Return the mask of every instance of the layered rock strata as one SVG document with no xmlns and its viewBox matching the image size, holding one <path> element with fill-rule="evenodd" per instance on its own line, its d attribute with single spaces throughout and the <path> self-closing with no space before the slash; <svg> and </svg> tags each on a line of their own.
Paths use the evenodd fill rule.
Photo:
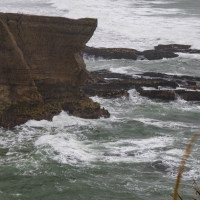
<svg viewBox="0 0 200 200">
<path fill-rule="evenodd" d="M 177 55 L 176 52 L 187 53 L 192 53 L 192 54 L 196 53 L 200 53 L 200 50 L 196 49 L 191 49 L 190 45 L 171 44 L 169 45 L 160 45 L 153 47 L 155 48 L 151 50 L 139 51 L 134 49 L 124 48 L 98 48 L 90 47 L 86 46 L 83 52 L 83 53 L 85 57 L 89 57 L 91 56 L 95 58 L 114 59 L 122 59 L 141 60 L 145 60 L 143 59 L 152 60 L 157 60 L 165 58 L 173 58 L 178 57 L 178 53 Z"/>
<path fill-rule="evenodd" d="M 80 54 L 86 43 L 91 37 L 97 25 L 97 20 L 88 18 L 76 20 L 58 17 L 48 17 L 18 14 L 4 13 L 0 13 L 0 126 L 11 128 L 25 122 L 30 119 L 50 119 L 62 110 L 66 110 L 73 115 L 86 118 L 98 118 L 102 116 L 109 117 L 108 111 L 101 109 L 99 104 L 94 102 L 86 95 L 81 92 L 80 88 L 88 75 L 84 62 Z"/>
<path fill-rule="evenodd" d="M 132 89 L 136 89 L 139 94 L 146 97 L 153 99 L 158 99 L 167 101 L 176 100 L 178 97 L 187 101 L 200 101 L 200 77 L 185 76 L 169 75 L 160 73 L 148 72 L 134 75 L 130 75 L 115 73 L 105 70 L 100 70 L 98 71 L 91 72 L 88 78 L 86 83 L 82 86 L 82 90 L 87 94 L 91 96 L 95 95 L 106 98 L 114 98 L 124 96 L 128 97 L 129 95 L 128 90 Z"/>
</svg>

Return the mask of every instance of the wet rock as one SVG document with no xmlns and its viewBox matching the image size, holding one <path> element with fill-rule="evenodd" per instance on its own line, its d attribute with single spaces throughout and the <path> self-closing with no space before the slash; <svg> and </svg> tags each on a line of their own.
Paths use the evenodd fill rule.
<svg viewBox="0 0 200 200">
<path fill-rule="evenodd" d="M 129 95 L 129 93 L 125 90 L 121 89 L 109 88 L 107 90 L 106 86 L 94 85 L 91 87 L 89 87 L 83 86 L 82 90 L 83 88 L 84 93 L 88 94 L 90 96 L 96 96 L 96 95 L 100 97 L 109 98 L 118 98 L 122 96 L 124 96 L 128 97 Z"/>
<path fill-rule="evenodd" d="M 188 101 L 200 101 L 200 91 L 196 92 L 198 91 L 191 91 L 181 90 L 177 90 L 176 92 L 180 97 L 180 98 L 185 100 Z"/>
<path fill-rule="evenodd" d="M 160 79 L 160 78 L 166 80 L 172 80 L 178 84 L 180 85 L 180 87 L 190 88 L 191 87 L 196 88 L 194 87 L 198 88 L 197 83 L 198 85 L 200 81 L 200 77 L 188 76 L 185 75 L 181 76 L 175 75 L 171 75 L 160 73 L 150 72 L 146 72 L 141 74 L 136 74 L 147 78 Z"/>
<path fill-rule="evenodd" d="M 142 52 L 141 51 L 141 56 L 142 54 L 144 58 L 148 60 L 159 60 L 165 58 L 174 58 L 179 56 L 173 52 L 167 51 L 151 50 L 146 50 Z"/>
<path fill-rule="evenodd" d="M 200 50 L 196 49 L 191 49 L 191 45 L 172 44 L 166 45 L 161 45 L 163 44 L 156 46 L 155 45 L 154 49 L 142 51 L 139 51 L 135 49 L 125 48 L 102 48 L 104 47 L 98 48 L 90 47 L 86 46 L 83 52 L 86 58 L 91 56 L 95 58 L 114 59 L 118 59 L 145 60 L 143 59 L 152 60 L 157 60 L 165 58 L 173 58 L 178 57 L 178 53 L 177 55 L 176 52 L 189 53 L 200 53 Z"/>
<path fill-rule="evenodd" d="M 174 88 L 178 87 L 178 84 L 172 80 L 157 79 L 153 79 L 141 78 L 134 78 L 131 76 L 117 73 L 113 73 L 106 70 L 98 70 L 100 71 L 95 71 L 90 73 L 90 80 L 92 76 L 93 78 L 94 76 L 94 81 L 92 82 L 91 80 L 85 83 L 82 87 L 82 91 L 87 94 L 91 96 L 95 96 L 96 95 L 100 97 L 111 98 L 117 98 L 123 96 L 124 96 L 128 97 L 129 95 L 127 91 L 134 88 L 149 87 L 159 88 L 160 87 L 169 87 Z M 101 82 L 96 82 L 98 76 L 100 80 L 101 78 Z M 106 80 L 103 83 L 102 79 Z"/>
<path fill-rule="evenodd" d="M 118 98 L 122 96 L 128 97 L 128 90 L 135 88 L 138 93 L 143 96 L 153 99 L 157 99 L 169 101 L 175 100 L 179 97 L 185 100 L 190 101 L 200 101 L 199 95 L 200 95 L 199 87 L 200 83 L 200 77 L 181 76 L 169 75 L 161 73 L 149 72 L 142 73 L 140 74 L 136 74 L 137 76 L 126 75 L 126 74 L 113 73 L 107 70 L 100 70 L 91 72 L 87 81 L 82 87 L 82 91 L 90 96 L 94 96 L 96 95 L 100 97 L 109 98 Z M 180 87 L 183 89 L 176 89 Z M 193 88 L 194 90 L 190 90 Z"/>
<path fill-rule="evenodd" d="M 97 25 L 97 20 L 88 18 L 76 20 L 58 17 L 35 16 L 31 15 L 4 13 L 0 13 L 0 103 L 0 126 L 10 128 L 23 123 L 30 119 L 34 119 L 38 120 L 45 119 L 51 120 L 54 115 L 59 113 L 63 109 L 76 116 L 88 118 L 97 118 L 102 116 L 109 117 L 108 111 L 101 109 L 99 104 L 94 102 L 86 95 L 81 92 L 80 88 L 88 75 L 85 64 L 80 54 L 84 48 L 86 43 L 91 37 Z"/>
<path fill-rule="evenodd" d="M 191 45 L 187 45 L 175 44 L 164 45 L 160 44 L 160 45 L 153 47 L 156 49 L 154 50 L 169 52 L 175 52 L 190 53 L 200 53 L 200 50 L 196 49 L 191 49 Z"/>
<path fill-rule="evenodd" d="M 94 56 L 96 58 L 113 59 L 127 59 L 136 60 L 137 58 L 137 50 L 125 48 L 98 48 L 90 47 L 86 46 L 84 50 L 84 54 L 90 56 Z"/>
<path fill-rule="evenodd" d="M 169 100 L 169 101 L 174 100 L 176 99 L 176 95 L 175 91 L 169 90 L 147 90 L 137 89 L 137 92 L 139 92 L 141 96 L 145 96 L 151 98 L 149 99 L 154 99 Z"/>
<path fill-rule="evenodd" d="M 156 161 L 152 163 L 152 167 L 159 171 L 168 171 L 170 167 L 169 165 L 160 160 L 159 160 L 157 161 Z"/>
<path fill-rule="evenodd" d="M 200 86 L 196 86 L 196 84 L 195 82 L 195 86 L 184 86 L 186 85 L 182 86 L 180 87 L 183 88 L 191 90 L 200 90 Z"/>
<path fill-rule="evenodd" d="M 142 52 L 134 49 L 124 48 L 98 48 L 90 47 L 86 46 L 83 52 L 83 53 L 86 58 L 91 56 L 95 58 L 112 59 L 119 59 L 144 60 L 144 59 L 151 60 L 157 60 L 165 58 L 171 58 L 178 57 L 178 55 L 172 52 L 168 52 L 153 50 L 147 50 Z"/>
</svg>

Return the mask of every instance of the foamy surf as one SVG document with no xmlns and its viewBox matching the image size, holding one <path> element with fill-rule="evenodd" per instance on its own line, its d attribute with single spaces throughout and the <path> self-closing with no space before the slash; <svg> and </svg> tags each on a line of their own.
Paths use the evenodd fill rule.
<svg viewBox="0 0 200 200">
<path fill-rule="evenodd" d="M 133 118 L 133 120 L 141 122 L 147 125 L 155 126 L 161 128 L 177 129 L 182 128 L 194 128 L 198 129 L 200 127 L 196 126 L 192 125 L 194 124 L 180 122 L 164 121 L 154 119 L 144 118 Z"/>
<path fill-rule="evenodd" d="M 37 141 L 35 142 L 35 146 L 42 151 L 45 151 L 48 157 L 58 162 L 59 163 L 72 165 L 79 166 L 77 165 L 82 165 L 82 166 L 96 159 L 96 156 L 94 156 L 91 149 L 87 147 L 87 145 L 83 142 L 85 141 L 80 141 L 77 139 L 75 134 L 63 133 L 58 133 L 60 134 L 52 135 L 47 135 L 39 137 Z"/>
<path fill-rule="evenodd" d="M 200 43 L 198 41 L 198 17 L 192 16 L 191 18 L 181 17 L 182 16 L 188 16 L 187 10 L 183 9 L 173 8 L 173 4 L 169 2 L 151 1 L 144 1 L 140 2 L 136 1 L 126 2 L 119 0 L 107 3 L 105 0 L 97 3 L 90 0 L 81 1 L 68 1 L 67 3 L 63 0 L 56 1 L 52 0 L 50 1 L 60 14 L 61 10 L 67 10 L 68 12 L 62 16 L 73 18 L 79 18 L 90 17 L 97 18 L 99 22 L 98 27 L 92 39 L 88 44 L 92 46 L 105 47 L 128 47 L 135 48 L 139 50 L 150 49 L 154 46 L 163 43 L 163 44 L 176 43 L 190 44 L 196 48 L 200 47 Z M 167 9 L 163 8 L 163 3 L 170 5 L 172 4 L 171 8 Z M 112 14 L 108 11 L 112 8 Z M 175 16 L 177 20 L 173 20 Z"/>
</svg>

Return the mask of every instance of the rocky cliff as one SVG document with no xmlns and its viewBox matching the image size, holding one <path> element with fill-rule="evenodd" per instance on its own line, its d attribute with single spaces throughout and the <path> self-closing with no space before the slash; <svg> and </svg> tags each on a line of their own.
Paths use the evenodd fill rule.
<svg viewBox="0 0 200 200">
<path fill-rule="evenodd" d="M 0 13 L 0 126 L 11 128 L 25 122 L 30 119 L 51 119 L 53 115 L 58 114 L 62 109 L 73 115 L 86 118 L 98 118 L 102 116 L 108 117 L 109 113 L 105 109 L 100 109 L 100 105 L 94 102 L 81 92 L 80 88 L 87 76 L 87 71 L 83 60 L 80 54 L 88 40 L 90 39 L 97 25 L 97 20 L 87 18 L 76 20 L 58 17 L 48 17 L 18 14 L 4 13 Z"/>
</svg>

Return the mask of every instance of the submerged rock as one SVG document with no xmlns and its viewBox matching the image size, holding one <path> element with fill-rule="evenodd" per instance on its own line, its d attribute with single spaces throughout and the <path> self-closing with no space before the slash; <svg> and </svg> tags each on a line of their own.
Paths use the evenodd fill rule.
<svg viewBox="0 0 200 200">
<path fill-rule="evenodd" d="M 79 53 L 84 49 L 85 44 L 91 37 L 97 25 L 97 20 L 88 18 L 76 20 L 58 17 L 48 17 L 18 14 L 4 13 L 0 13 L 0 103 L 0 126 L 11 128 L 25 122 L 30 119 L 35 119 L 37 120 L 46 119 L 50 120 L 53 116 L 63 110 L 67 111 L 73 115 L 86 118 L 98 118 L 102 116 L 109 117 L 108 111 L 101 109 L 99 104 L 94 102 L 79 90 L 88 74 L 83 60 Z"/>
</svg>

